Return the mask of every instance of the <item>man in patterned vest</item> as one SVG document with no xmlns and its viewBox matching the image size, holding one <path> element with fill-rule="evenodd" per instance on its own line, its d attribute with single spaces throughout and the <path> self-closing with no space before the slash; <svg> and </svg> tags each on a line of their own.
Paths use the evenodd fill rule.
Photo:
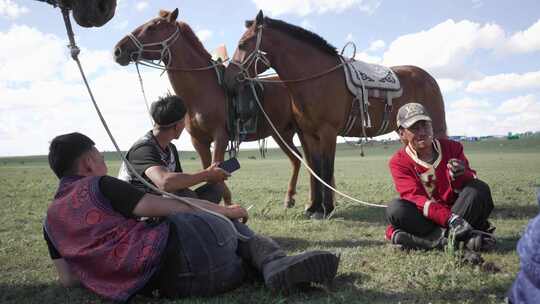
<svg viewBox="0 0 540 304">
<path fill-rule="evenodd" d="M 223 206 L 199 199 L 187 198 L 182 202 L 144 192 L 123 181 L 107 176 L 107 167 L 102 156 L 88 137 L 78 132 L 58 136 L 51 141 L 48 164 L 61 181 L 53 201 L 49 206 L 43 227 L 44 236 L 60 282 L 65 286 L 81 285 L 100 296 L 117 301 L 127 301 L 137 294 L 174 298 L 193 296 L 209 296 L 230 290 L 240 285 L 247 277 L 248 270 L 253 269 L 262 276 L 267 287 L 277 291 L 288 291 L 299 284 L 331 282 L 336 274 L 339 260 L 337 256 L 327 251 L 311 251 L 288 257 L 273 240 L 255 233 L 242 223 L 247 219 L 247 211 L 239 205 Z M 138 220 L 139 216 L 162 219 L 151 223 Z M 201 212 L 201 207 L 214 213 Z"/>
<path fill-rule="evenodd" d="M 424 249 L 443 248 L 447 242 L 446 236 L 453 235 L 457 244 L 462 240 L 468 248 L 475 251 L 486 250 L 493 247 L 495 239 L 490 234 L 494 229 L 487 220 L 493 208 L 493 203 L 490 190 L 487 184 L 477 178 L 475 171 L 469 167 L 469 163 L 463 152 L 463 146 L 458 142 L 442 138 L 438 139 L 433 138 L 431 119 L 424 107 L 418 103 L 408 103 L 399 108 L 397 116 L 397 131 L 404 146 L 397 151 L 390 160 L 389 165 L 395 187 L 400 197 L 389 204 L 385 214 L 390 224 L 386 231 L 386 238 L 399 247 L 411 249 Z"/>
</svg>

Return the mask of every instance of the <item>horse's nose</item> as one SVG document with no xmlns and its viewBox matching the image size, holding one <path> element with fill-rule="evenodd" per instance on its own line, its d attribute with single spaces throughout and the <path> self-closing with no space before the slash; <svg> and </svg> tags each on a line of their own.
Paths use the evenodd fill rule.
<svg viewBox="0 0 540 304">
<path fill-rule="evenodd" d="M 122 54 L 122 51 L 120 47 L 117 47 L 114 51 L 114 56 L 115 58 L 119 58 Z"/>
</svg>

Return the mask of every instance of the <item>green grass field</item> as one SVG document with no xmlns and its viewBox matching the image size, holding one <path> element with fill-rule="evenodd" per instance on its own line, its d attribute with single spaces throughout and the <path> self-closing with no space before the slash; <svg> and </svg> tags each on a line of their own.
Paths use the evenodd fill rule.
<svg viewBox="0 0 540 304">
<path fill-rule="evenodd" d="M 267 159 L 249 159 L 250 155 L 259 158 L 256 151 L 241 151 L 240 156 L 242 167 L 228 182 L 235 200 L 245 206 L 254 205 L 250 212 L 250 226 L 256 231 L 273 237 L 290 253 L 311 249 L 324 249 L 341 253 L 341 262 L 335 283 L 331 290 L 316 289 L 305 293 L 296 293 L 287 297 L 270 293 L 260 284 L 247 284 L 239 289 L 218 297 L 177 301 L 193 303 L 405 303 L 501 303 L 519 267 L 519 259 L 515 250 L 516 243 L 529 219 L 535 216 L 538 210 L 535 200 L 535 188 L 540 185 L 540 137 L 534 137 L 517 140 L 493 140 L 464 144 L 472 166 L 491 187 L 495 203 L 492 219 L 497 228 L 498 246 L 496 251 L 482 255 L 486 261 L 495 264 L 500 271 L 460 264 L 452 255 L 444 252 L 402 252 L 394 250 L 383 239 L 385 225 L 383 209 L 366 207 L 337 198 L 338 208 L 332 221 L 310 221 L 302 218 L 303 205 L 308 199 L 308 177 L 306 169 L 301 170 L 295 209 L 283 210 L 282 205 L 290 172 L 289 162 L 280 150 L 270 150 Z M 48 168 L 45 157 L 0 158 L 0 194 L 2 211 L 0 215 L 0 303 L 105 303 L 102 299 L 82 289 L 65 289 L 59 286 L 42 235 L 41 224 L 48 204 L 57 186 L 57 180 Z M 396 196 L 387 167 L 387 161 L 397 145 L 379 145 L 366 147 L 366 157 L 360 157 L 358 150 L 346 145 L 340 145 L 336 159 L 336 184 L 339 189 L 361 200 L 384 204 Z M 186 171 L 196 170 L 201 166 L 193 153 L 182 153 L 182 164 Z M 110 175 L 116 175 L 119 163 L 116 156 L 107 154 Z M 153 302 L 147 298 L 136 297 L 134 303 Z"/>
</svg>

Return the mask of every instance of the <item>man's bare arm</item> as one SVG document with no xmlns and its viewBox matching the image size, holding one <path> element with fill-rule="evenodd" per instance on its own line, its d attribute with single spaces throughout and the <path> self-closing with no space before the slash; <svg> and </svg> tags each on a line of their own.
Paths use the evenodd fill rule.
<svg viewBox="0 0 540 304">
<path fill-rule="evenodd" d="M 135 207 L 133 211 L 134 215 L 142 217 L 162 217 L 181 212 L 192 212 L 199 209 L 177 200 L 162 197 L 150 194 L 145 194 Z M 239 205 L 234 205 L 226 207 L 215 204 L 204 200 L 189 198 L 183 198 L 183 199 L 203 208 L 220 214 L 230 219 L 247 219 L 247 211 Z"/>
<path fill-rule="evenodd" d="M 145 170 L 145 175 L 160 189 L 168 192 L 172 192 L 190 187 L 203 182 L 220 182 L 226 180 L 230 174 L 215 165 L 213 165 L 208 168 L 199 172 L 190 174 L 191 173 L 170 172 L 165 168 L 161 166 L 153 166 Z"/>
</svg>

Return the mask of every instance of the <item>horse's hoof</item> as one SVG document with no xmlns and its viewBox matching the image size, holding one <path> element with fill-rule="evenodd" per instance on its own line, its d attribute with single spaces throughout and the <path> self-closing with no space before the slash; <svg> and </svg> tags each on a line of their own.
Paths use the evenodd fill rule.
<svg viewBox="0 0 540 304">
<path fill-rule="evenodd" d="M 287 208 L 293 208 L 295 205 L 295 201 L 292 197 L 291 199 L 285 200 L 284 203 L 284 207 Z"/>
</svg>

